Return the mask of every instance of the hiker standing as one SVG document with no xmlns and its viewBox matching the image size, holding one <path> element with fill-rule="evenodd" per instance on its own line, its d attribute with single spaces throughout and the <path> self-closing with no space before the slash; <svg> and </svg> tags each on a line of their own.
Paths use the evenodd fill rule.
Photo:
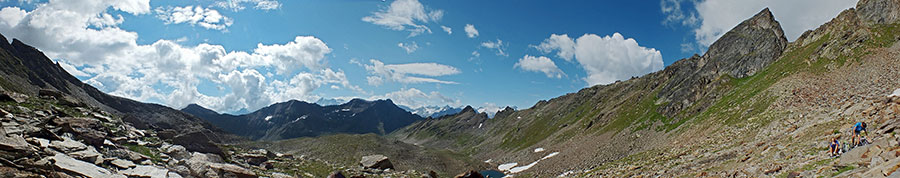
<svg viewBox="0 0 900 178">
<path fill-rule="evenodd" d="M 857 122 L 854 126 L 852 138 L 854 146 L 860 146 L 858 145 L 862 144 L 861 139 L 861 132 L 866 132 L 866 134 L 868 134 L 867 130 L 867 126 L 865 122 Z"/>
</svg>

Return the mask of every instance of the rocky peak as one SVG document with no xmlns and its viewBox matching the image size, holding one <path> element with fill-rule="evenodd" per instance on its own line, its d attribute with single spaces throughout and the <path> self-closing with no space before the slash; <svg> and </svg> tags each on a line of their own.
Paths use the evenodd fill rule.
<svg viewBox="0 0 900 178">
<path fill-rule="evenodd" d="M 189 105 L 182 109 L 180 110 L 190 113 L 201 113 L 214 114 L 218 114 L 218 113 L 210 109 L 204 107 L 197 104 L 189 104 Z"/>
<path fill-rule="evenodd" d="M 703 66 L 703 72 L 709 72 L 717 77 L 718 75 L 727 74 L 733 77 L 740 78 L 752 75 L 776 60 L 787 46 L 788 42 L 779 23 L 775 19 L 767 7 L 755 15 L 751 18 L 744 21 L 726 33 L 710 46 L 708 52 L 704 55 L 700 65 Z"/>
<path fill-rule="evenodd" d="M 459 112 L 460 114 L 465 113 L 476 113 L 477 115 L 477 112 L 472 106 L 468 105 L 463 109 L 463 110 Z"/>
<path fill-rule="evenodd" d="M 741 78 L 753 75 L 778 59 L 787 46 L 788 42 L 779 23 L 767 7 L 750 18 L 744 21 L 726 33 L 711 45 L 706 53 L 702 56 L 694 56 L 690 58 L 680 60 L 667 67 L 663 73 L 671 80 L 662 89 L 658 95 L 659 103 L 669 103 L 660 108 L 659 112 L 669 117 L 673 117 L 683 109 L 694 105 L 697 100 L 713 91 L 708 89 L 718 86 L 719 77 L 726 75 L 736 78 Z M 701 105 L 698 109 L 705 107 Z"/>
<path fill-rule="evenodd" d="M 494 116 L 494 118 L 504 118 L 510 115 L 515 112 L 515 109 L 512 108 L 508 106 L 502 110 L 497 112 Z"/>
</svg>

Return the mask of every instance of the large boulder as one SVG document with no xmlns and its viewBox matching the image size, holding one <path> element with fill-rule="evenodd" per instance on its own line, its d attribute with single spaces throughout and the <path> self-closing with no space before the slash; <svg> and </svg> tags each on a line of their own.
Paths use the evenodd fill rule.
<svg viewBox="0 0 900 178">
<path fill-rule="evenodd" d="M 213 154 L 200 153 L 196 152 L 193 153 L 191 158 L 186 161 L 186 163 L 192 174 L 199 177 L 226 177 L 249 178 L 253 178 L 257 177 L 253 172 L 248 169 L 232 164 L 228 164 L 224 163 L 223 159 L 217 155 Z"/>
<path fill-rule="evenodd" d="M 170 146 L 165 149 L 165 153 L 175 159 L 179 160 L 183 160 L 188 159 L 191 157 L 191 153 L 184 147 L 180 145 L 174 145 Z"/>
<path fill-rule="evenodd" d="M 209 153 L 220 155 L 224 155 L 224 152 L 214 143 L 210 137 L 212 133 L 200 132 L 192 132 L 175 136 L 173 140 L 174 144 L 180 145 L 184 146 L 187 150 L 194 152 Z"/>
<path fill-rule="evenodd" d="M 360 165 L 365 168 L 378 169 L 393 169 L 394 167 L 390 161 L 387 156 L 381 155 L 371 155 L 362 157 L 360 164 Z"/>
<path fill-rule="evenodd" d="M 71 133 L 76 135 L 76 139 L 84 140 L 88 144 L 95 146 L 102 146 L 104 141 L 107 136 L 107 130 L 98 119 L 83 117 L 64 117 L 53 119 L 53 123 L 61 127 L 62 131 Z"/>
<path fill-rule="evenodd" d="M 63 170 L 71 174 L 92 178 L 126 178 L 126 176 L 113 173 L 103 168 L 97 166 L 93 164 L 78 160 L 61 153 L 58 153 L 52 157 L 53 162 L 53 166 L 58 169 Z"/>
</svg>

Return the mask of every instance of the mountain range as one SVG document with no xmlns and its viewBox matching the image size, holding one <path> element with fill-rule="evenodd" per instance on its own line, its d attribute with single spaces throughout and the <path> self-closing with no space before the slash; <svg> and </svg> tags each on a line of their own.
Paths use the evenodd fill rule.
<svg viewBox="0 0 900 178">
<path fill-rule="evenodd" d="M 274 104 L 244 115 L 220 114 L 195 104 L 190 105 L 180 110 L 206 120 L 216 126 L 235 134 L 256 140 L 277 140 L 289 138 L 306 137 L 343 133 L 357 134 L 374 133 L 383 135 L 408 125 L 422 118 L 398 107 L 390 99 L 384 100 L 368 101 L 360 99 L 354 99 L 344 104 L 323 106 L 313 103 L 293 100 Z"/>
</svg>

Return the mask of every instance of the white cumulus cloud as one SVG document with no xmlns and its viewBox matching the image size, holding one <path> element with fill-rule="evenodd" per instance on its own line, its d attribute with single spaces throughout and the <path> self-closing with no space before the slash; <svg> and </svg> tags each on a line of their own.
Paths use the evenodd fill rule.
<svg viewBox="0 0 900 178">
<path fill-rule="evenodd" d="M 428 9 L 421 3 L 417 0 L 396 0 L 391 3 L 389 7 L 381 9 L 372 13 L 372 15 L 361 18 L 363 21 L 382 26 L 389 29 L 398 31 L 405 30 L 410 32 L 410 36 L 416 36 L 425 32 L 432 33 L 431 29 L 423 24 L 428 22 L 439 21 L 443 16 L 443 10 L 432 10 Z"/>
<path fill-rule="evenodd" d="M 637 41 L 631 38 L 626 39 L 619 32 L 612 35 L 603 37 L 593 34 L 586 34 L 574 40 L 565 35 L 558 35 L 554 34 L 539 45 L 533 46 L 545 53 L 549 53 L 554 51 L 558 51 L 557 55 L 562 58 L 574 58 L 585 70 L 588 76 L 583 79 L 590 85 L 604 84 L 608 84 L 618 80 L 623 80 L 634 76 L 638 76 L 659 70 L 663 68 L 663 63 L 661 54 L 657 49 L 643 47 L 638 44 Z"/>
<path fill-rule="evenodd" d="M 403 49 L 409 54 L 417 50 L 419 47 L 416 42 L 411 42 L 409 43 L 398 43 L 398 47 L 402 48 Z"/>
<path fill-rule="evenodd" d="M 369 84 L 376 86 L 380 85 L 386 81 L 393 81 L 403 83 L 429 83 L 452 84 L 457 84 L 456 82 L 439 80 L 432 77 L 436 77 L 459 74 L 460 70 L 454 67 L 446 65 L 434 63 L 418 63 L 396 64 L 387 64 L 375 59 L 371 59 L 369 64 L 363 64 L 370 75 L 367 78 Z"/>
<path fill-rule="evenodd" d="M 481 47 L 482 47 L 494 50 L 496 51 L 496 55 L 501 56 L 508 56 L 508 55 L 506 52 L 505 53 L 507 44 L 503 43 L 503 41 L 499 39 L 495 40 L 497 41 L 489 41 L 483 42 L 481 43 Z"/>
<path fill-rule="evenodd" d="M 464 28 L 464 30 L 469 38 L 474 38 L 480 35 L 478 31 L 474 26 L 475 25 L 470 24 L 466 24 Z"/>
<path fill-rule="evenodd" d="M 526 71 L 539 72 L 544 73 L 547 77 L 554 78 L 561 78 L 564 74 L 551 59 L 543 56 L 536 57 L 534 56 L 526 55 L 518 61 L 514 66 L 514 67 L 522 69 Z"/>
<path fill-rule="evenodd" d="M 222 15 L 217 10 L 195 6 L 186 6 L 182 7 L 157 7 L 155 10 L 158 18 L 162 20 L 167 24 L 176 24 L 187 23 L 193 25 L 198 25 L 207 29 L 224 30 L 233 24 L 233 20 L 230 18 Z"/>
<path fill-rule="evenodd" d="M 110 9 L 138 15 L 152 12 L 147 0 L 130 0 L 112 1 L 86 0 L 82 1 L 51 1 L 41 5 L 29 12 L 16 7 L 0 8 L 0 30 L 5 37 L 18 39 L 41 50 L 49 57 L 59 62 L 62 67 L 74 75 L 86 78 L 85 82 L 113 95 L 144 101 L 158 102 L 177 109 L 193 102 L 218 111 L 235 111 L 243 108 L 254 110 L 275 102 L 293 99 L 312 101 L 319 98 L 314 91 L 321 88 L 346 90 L 363 93 L 359 87 L 351 84 L 343 71 L 329 68 L 325 59 L 331 50 L 322 40 L 311 36 L 298 36 L 284 43 L 274 44 L 259 44 L 252 51 L 226 51 L 224 46 L 204 43 L 191 46 L 180 45 L 176 41 L 161 39 L 146 45 L 138 45 L 137 33 L 124 30 L 118 27 L 126 18 L 110 15 Z M 211 96 L 198 92 L 198 86 L 201 82 L 212 83 L 212 88 L 220 88 L 227 92 L 219 96 Z M 178 23 L 213 22 L 206 18 L 222 18 L 205 15 L 195 19 L 197 7 L 185 8 L 195 14 L 186 17 Z M 261 74 L 263 70 L 277 72 L 277 76 L 271 73 Z M 204 15 L 209 9 L 201 8 Z"/>
<path fill-rule="evenodd" d="M 417 108 L 427 106 L 457 105 L 460 105 L 460 101 L 456 99 L 446 96 L 437 91 L 425 92 L 415 88 L 410 88 L 406 89 L 402 89 L 382 95 L 373 96 L 369 98 L 370 100 L 381 99 L 391 99 L 394 103 L 412 108 Z"/>
<path fill-rule="evenodd" d="M 219 1 L 214 3 L 213 5 L 220 8 L 229 9 L 233 11 L 239 11 L 244 10 L 247 6 L 251 6 L 255 9 L 266 10 L 270 10 L 279 9 L 282 4 L 275 0 L 225 0 Z"/>
<path fill-rule="evenodd" d="M 531 46 L 539 50 L 544 53 L 549 53 L 555 50 L 558 50 L 557 57 L 562 58 L 567 61 L 571 61 L 575 55 L 575 41 L 573 40 L 566 34 L 559 35 L 555 34 L 551 34 L 549 38 L 544 40 L 540 45 L 533 45 Z"/>
<path fill-rule="evenodd" d="M 452 34 L 452 29 L 451 27 L 443 26 L 442 24 L 441 28 L 449 35 Z"/>
</svg>

